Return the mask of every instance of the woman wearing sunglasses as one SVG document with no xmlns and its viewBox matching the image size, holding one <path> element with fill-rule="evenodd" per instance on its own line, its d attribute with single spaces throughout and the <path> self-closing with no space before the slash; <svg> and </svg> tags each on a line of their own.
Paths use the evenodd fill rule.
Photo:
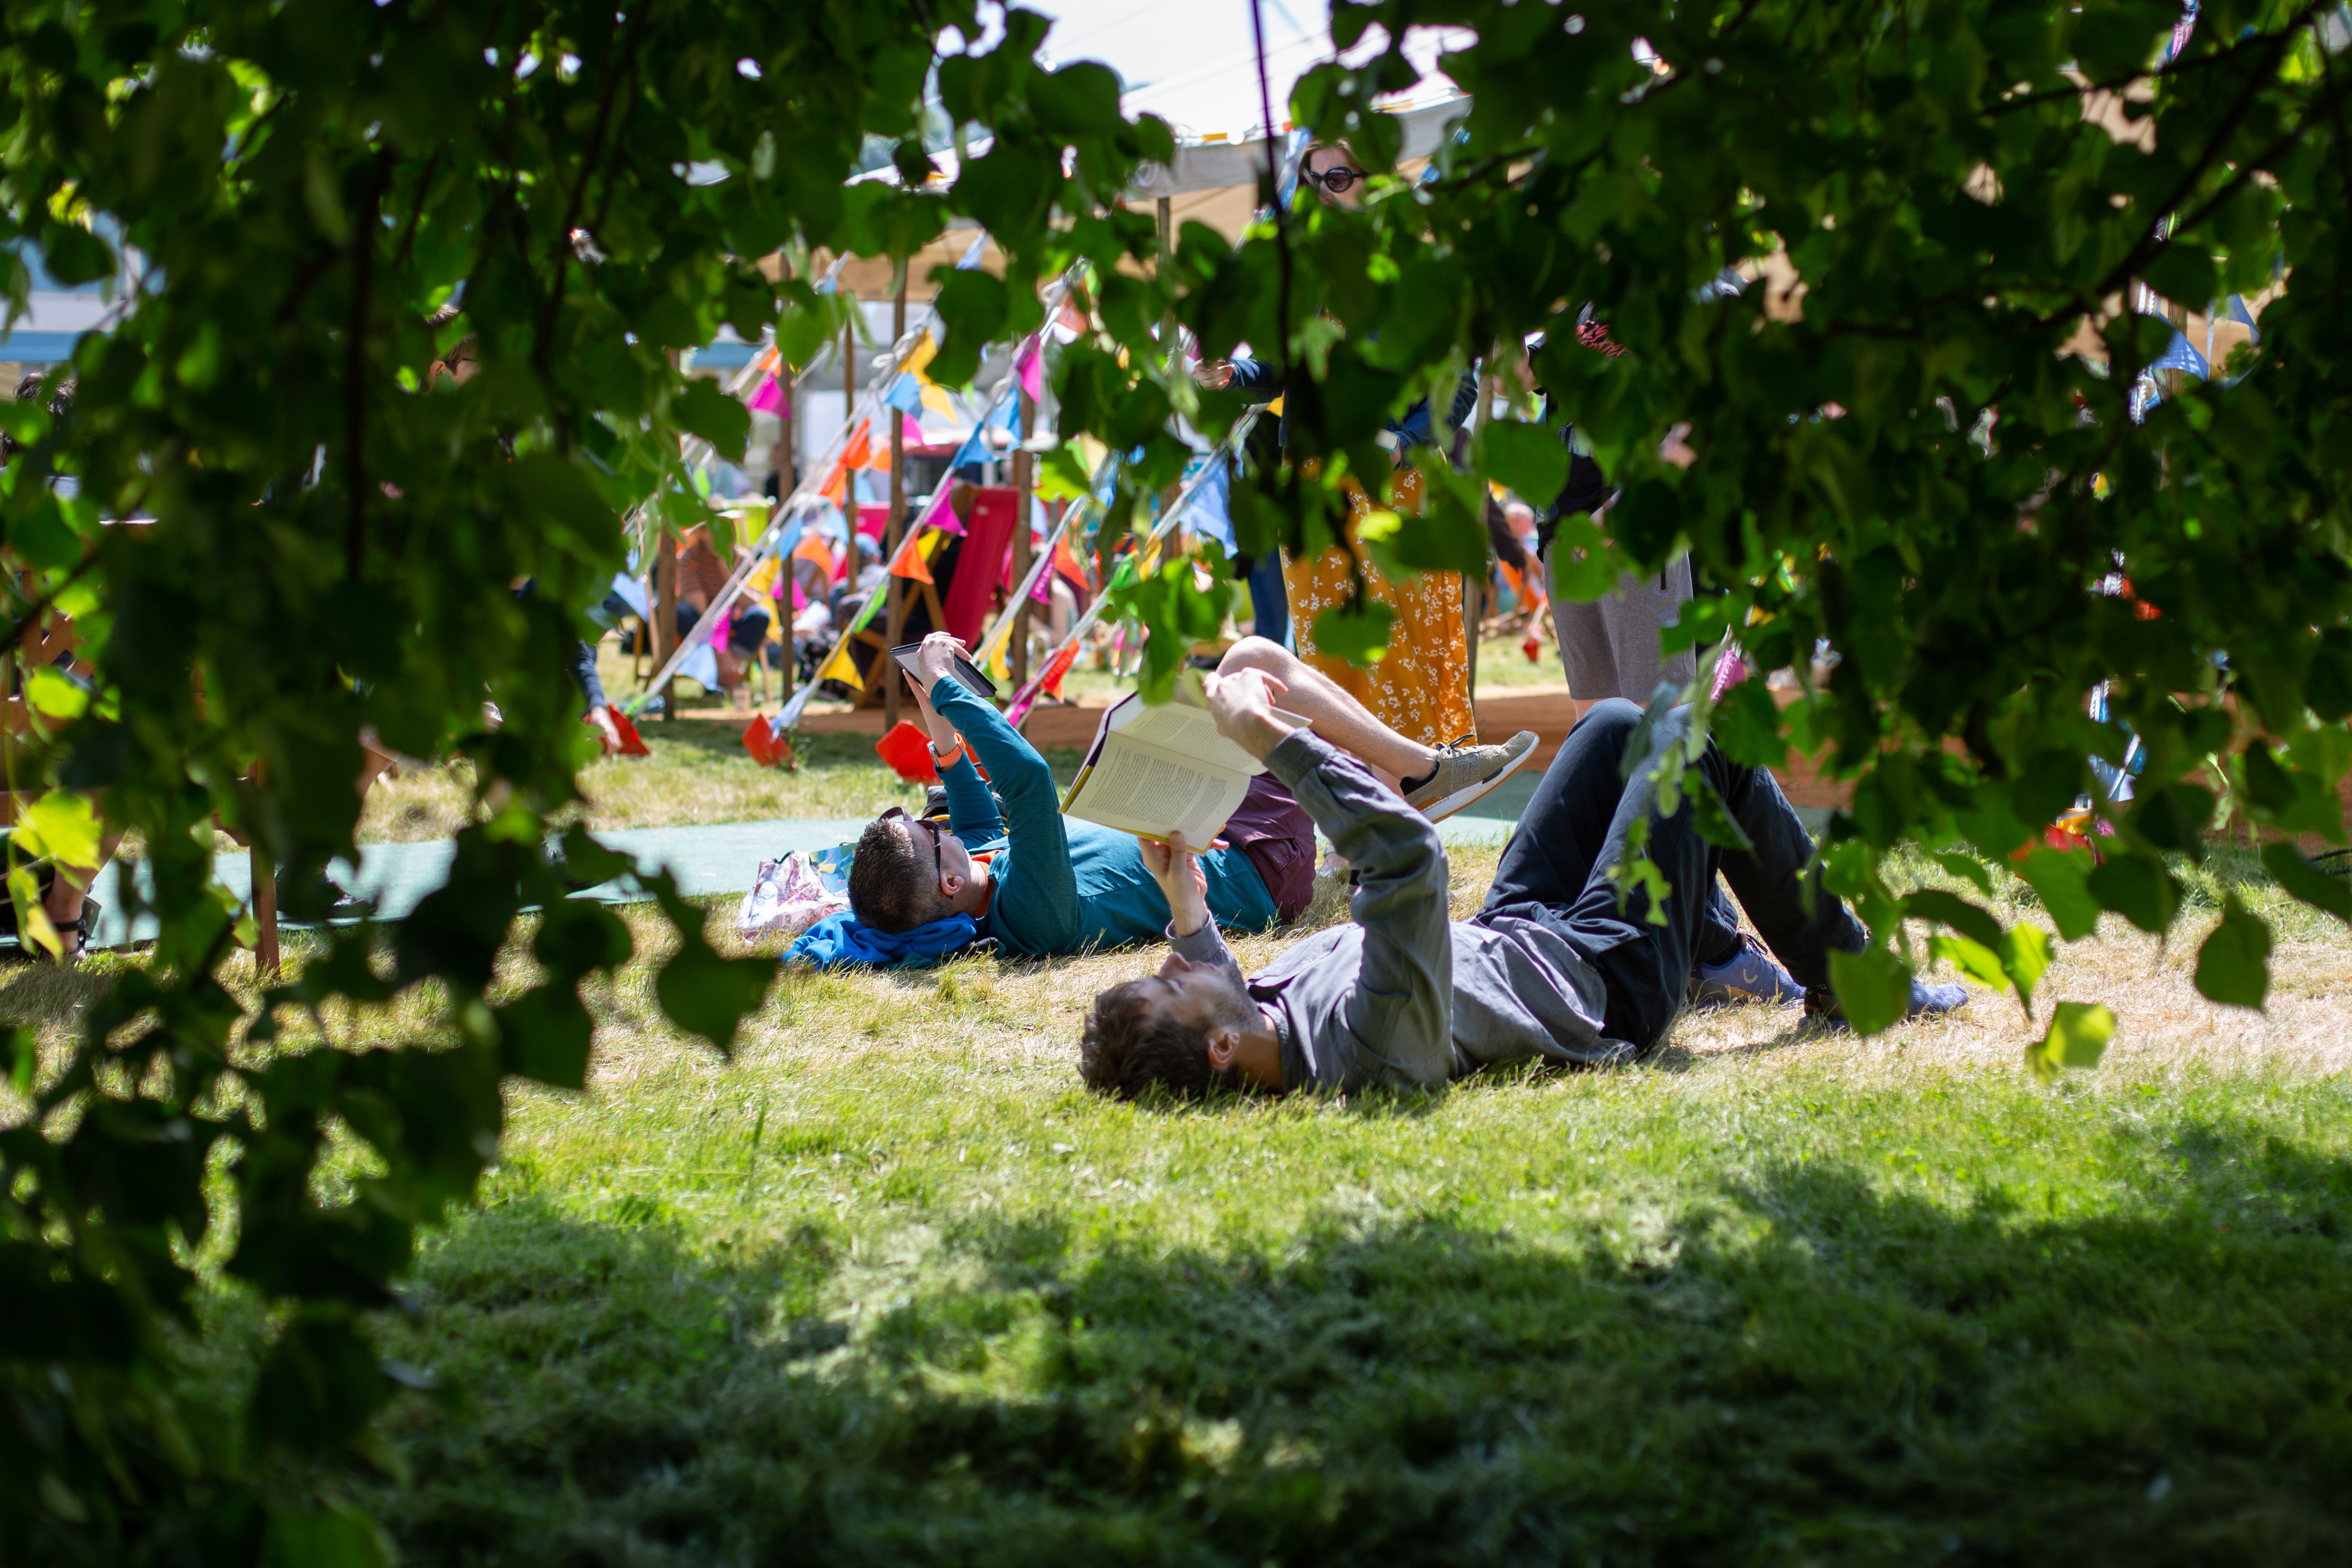
<svg viewBox="0 0 2352 1568">
<path fill-rule="evenodd" d="M 1462 582 L 1458 573 L 1428 572 L 1410 584 L 1392 583 L 1354 543 L 1352 528 L 1371 511 L 1371 499 L 1349 483 L 1349 541 L 1308 562 L 1285 557 L 1283 582 L 1299 658 L 1336 683 L 1387 726 L 1412 740 L 1435 747 L 1475 741 L 1476 725 L 1469 697 L 1469 648 L 1464 626 Z M 1369 670 L 1319 651 L 1313 632 L 1318 615 L 1348 603 L 1352 591 L 1351 550 L 1370 598 L 1394 612 L 1386 656 Z M 1310 146 L 1301 160 L 1300 179 L 1325 206 L 1360 208 L 1370 174 L 1344 142 Z M 1284 391 L 1280 365 L 1261 358 L 1202 362 L 1194 374 L 1204 388 L 1233 388 L 1269 402 Z M 1434 444 L 1433 412 L 1424 398 L 1388 424 L 1384 442 L 1397 456 Z M 1391 480 L 1391 502 L 1402 511 L 1419 509 L 1422 483 L 1418 471 L 1402 466 Z M 1475 373 L 1464 377 L 1452 402 L 1450 428 L 1460 428 L 1475 405 Z M 1261 590 L 1253 577 L 1254 599 Z"/>
</svg>

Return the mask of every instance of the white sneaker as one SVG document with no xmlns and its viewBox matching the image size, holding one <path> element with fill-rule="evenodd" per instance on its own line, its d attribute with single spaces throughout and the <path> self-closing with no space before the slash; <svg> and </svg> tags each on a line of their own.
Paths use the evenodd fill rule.
<svg viewBox="0 0 2352 1568">
<path fill-rule="evenodd" d="M 1433 824 L 1463 810 L 1495 789 L 1535 752 L 1539 737 L 1532 731 L 1520 731 L 1503 745 L 1445 748 L 1440 752 L 1434 774 L 1406 795 L 1406 801 Z"/>
</svg>

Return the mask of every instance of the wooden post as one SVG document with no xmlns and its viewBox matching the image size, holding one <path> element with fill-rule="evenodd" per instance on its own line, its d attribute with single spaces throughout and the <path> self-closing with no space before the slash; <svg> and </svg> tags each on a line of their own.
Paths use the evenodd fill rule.
<svg viewBox="0 0 2352 1568">
<path fill-rule="evenodd" d="M 780 503 L 789 501 L 797 487 L 796 406 L 798 392 L 798 371 L 779 357 L 782 397 L 777 453 L 777 488 Z"/>
<path fill-rule="evenodd" d="M 904 416 L 898 408 L 884 405 L 877 409 L 877 416 L 889 419 L 889 497 L 884 543 L 887 639 L 889 647 L 897 647 L 904 641 L 905 605 L 900 578 L 887 574 L 887 567 L 894 563 L 904 535 L 905 485 Z M 907 307 L 907 265 L 900 265 L 893 307 L 893 346 L 905 336 Z M 894 671 L 885 670 L 885 729 L 895 728 L 899 720 L 901 681 Z"/>
<path fill-rule="evenodd" d="M 653 635 L 656 669 L 665 667 L 677 650 L 677 555 L 676 536 L 664 529 L 658 536 L 655 555 L 656 596 Z M 674 675 L 662 690 L 665 723 L 674 721 L 677 716 L 676 682 Z"/>
<path fill-rule="evenodd" d="M 251 908 L 256 925 L 256 946 L 257 977 L 278 974 L 281 961 L 274 868 L 271 859 L 257 844 L 249 847 L 249 870 L 251 881 Z"/>
<path fill-rule="evenodd" d="M 1028 679 L 1028 630 L 1030 596 L 1024 586 L 1034 560 L 1031 524 L 1034 458 L 1024 443 L 1013 453 L 1011 467 L 1016 517 L 1013 536 L 1013 581 L 1019 602 L 1011 607 L 1013 616 L 1009 664 L 1013 688 L 1017 691 Z"/>
</svg>

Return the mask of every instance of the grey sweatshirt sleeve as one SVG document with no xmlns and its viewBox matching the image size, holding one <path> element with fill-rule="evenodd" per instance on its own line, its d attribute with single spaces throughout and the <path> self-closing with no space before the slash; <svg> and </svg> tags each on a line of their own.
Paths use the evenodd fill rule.
<svg viewBox="0 0 2352 1568">
<path fill-rule="evenodd" d="M 1238 963 L 1222 936 L 1214 916 L 1204 922 L 1201 930 L 1187 936 L 1176 936 L 1172 922 L 1165 930 L 1171 950 L 1190 963 L 1223 967 L 1239 978 L 1244 978 Z"/>
<path fill-rule="evenodd" d="M 1452 1077 L 1452 933 L 1447 907 L 1447 862 L 1436 830 L 1356 761 L 1307 730 L 1298 730 L 1272 749 L 1265 762 L 1360 876 L 1350 916 L 1364 933 L 1360 967 L 1344 1016 L 1356 1042 L 1374 1061 L 1346 1065 L 1342 1076 L 1349 1083 L 1381 1079 L 1407 1085 L 1441 1085 Z"/>
</svg>

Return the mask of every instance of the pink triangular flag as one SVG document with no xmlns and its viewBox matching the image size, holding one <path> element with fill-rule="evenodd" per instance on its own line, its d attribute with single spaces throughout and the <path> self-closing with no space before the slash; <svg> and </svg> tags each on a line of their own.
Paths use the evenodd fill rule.
<svg viewBox="0 0 2352 1568">
<path fill-rule="evenodd" d="M 1032 338 L 1016 366 L 1016 374 L 1024 395 L 1033 406 L 1042 399 L 1043 387 L 1042 344 L 1039 339 Z"/>
<path fill-rule="evenodd" d="M 766 376 L 749 402 L 749 408 L 753 413 L 781 412 L 784 406 L 783 391 L 779 378 L 772 373 Z"/>
</svg>

